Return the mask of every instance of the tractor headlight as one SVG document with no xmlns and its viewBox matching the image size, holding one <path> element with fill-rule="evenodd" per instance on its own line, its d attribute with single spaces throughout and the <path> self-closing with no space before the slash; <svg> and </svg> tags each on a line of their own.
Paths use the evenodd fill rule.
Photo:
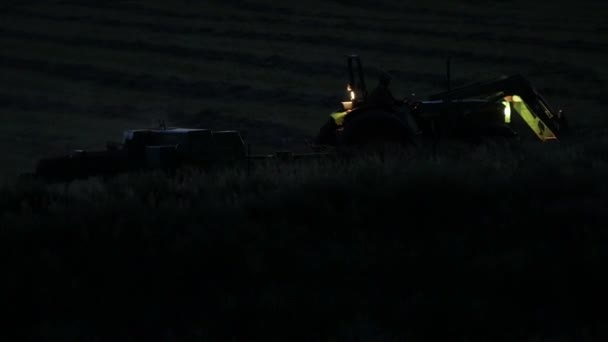
<svg viewBox="0 0 608 342">
<path fill-rule="evenodd" d="M 350 96 L 350 100 L 353 101 L 355 100 L 355 93 L 349 83 L 347 86 L 347 91 L 348 91 Z"/>
<path fill-rule="evenodd" d="M 510 123 L 511 119 L 511 112 L 510 103 L 507 101 L 503 101 L 502 103 L 504 107 L 503 113 L 504 111 L 504 117 L 505 123 Z"/>
</svg>

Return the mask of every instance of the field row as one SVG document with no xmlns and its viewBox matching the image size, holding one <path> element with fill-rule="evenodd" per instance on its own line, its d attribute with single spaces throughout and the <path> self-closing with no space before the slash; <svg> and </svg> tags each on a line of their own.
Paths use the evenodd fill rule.
<svg viewBox="0 0 608 342">
<path fill-rule="evenodd" d="M 462 43 L 455 48 L 428 41 L 422 46 L 405 41 L 394 44 L 386 40 L 375 40 L 370 37 L 344 38 L 333 35 L 308 34 L 299 32 L 276 32 L 274 24 L 262 29 L 248 30 L 241 28 L 247 23 L 241 21 L 237 28 L 214 21 L 199 28 L 185 24 L 178 26 L 150 22 L 142 23 L 91 17 L 82 17 L 64 14 L 47 22 L 48 14 L 44 20 L 19 18 L 13 23 L 6 21 L 0 34 L 9 40 L 23 41 L 25 44 L 13 44 L 8 50 L 19 56 L 37 54 L 52 60 L 108 65 L 136 70 L 153 70 L 174 75 L 181 78 L 192 77 L 212 79 L 252 78 L 256 88 L 260 85 L 259 80 L 285 88 L 295 81 L 302 87 L 311 88 L 326 85 L 336 86 L 336 76 L 343 76 L 342 64 L 327 62 L 327 54 L 338 55 L 347 51 L 363 51 L 373 56 L 384 55 L 405 55 L 412 58 L 405 60 L 393 57 L 391 70 L 411 86 L 423 83 L 434 86 L 443 85 L 444 78 L 441 61 L 449 55 L 457 61 L 460 73 L 456 76 L 468 81 L 472 80 L 471 76 L 491 72 L 491 67 L 500 66 L 502 72 L 521 72 L 531 76 L 559 73 L 558 78 L 571 84 L 578 82 L 585 84 L 581 89 L 593 87 L 601 92 L 605 85 L 603 70 L 574 64 L 568 54 L 560 53 L 559 58 L 547 61 L 540 48 L 535 52 L 533 47 L 528 54 L 520 54 L 521 48 L 511 49 L 500 44 L 494 46 L 487 44 L 480 50 L 473 47 L 477 42 Z M 606 46 L 592 44 L 572 44 L 572 48 L 602 53 Z M 41 33 L 39 28 L 51 25 L 53 34 Z M 568 49 L 565 42 L 554 42 L 556 49 Z M 447 39 L 455 33 L 440 33 L 436 30 L 425 30 L 427 34 L 448 34 Z M 584 91 L 586 98 L 597 97 L 595 93 Z M 69 21 L 70 16 L 78 21 L 66 24 L 62 19 Z M 210 70 L 222 70 L 221 74 L 214 75 Z M 259 72 L 260 67 L 266 68 L 269 72 Z M 235 63 L 233 68 L 221 67 Z M 159 71 L 160 64 L 166 67 Z M 396 59 L 400 62 L 396 70 Z M 38 15 L 25 11 L 32 16 Z"/>
<path fill-rule="evenodd" d="M 451 25 L 457 24 L 469 30 L 474 29 L 480 31 L 487 30 L 507 32 L 517 32 L 536 33 L 540 38 L 544 37 L 539 31 L 549 31 L 567 35 L 581 33 L 588 35 L 605 33 L 607 28 L 601 14 L 602 6 L 593 6 L 589 3 L 582 11 L 586 15 L 581 18 L 572 16 L 577 12 L 581 12 L 580 8 L 569 8 L 568 22 L 563 22 L 564 10 L 552 1 L 551 5 L 526 2 L 524 7 L 511 1 L 507 4 L 498 3 L 493 6 L 478 6 L 474 4 L 459 3 L 452 5 L 443 1 L 439 3 L 431 1 L 410 2 L 383 6 L 377 1 L 358 1 L 356 5 L 352 6 L 324 1 L 314 4 L 308 2 L 304 4 L 292 3 L 282 6 L 270 1 L 257 1 L 251 2 L 240 0 L 238 4 L 222 1 L 214 1 L 203 4 L 176 1 L 169 4 L 165 3 L 155 4 L 147 1 L 140 3 L 85 3 L 77 1 L 63 1 L 52 6 L 42 6 L 46 13 L 56 10 L 63 12 L 100 14 L 104 12 L 131 17 L 162 17 L 164 21 L 169 19 L 188 20 L 225 20 L 228 24 L 256 20 L 273 23 L 313 24 L 322 26 L 351 24 L 355 27 L 362 25 L 369 30 L 405 25 L 412 23 L 419 25 L 433 24 L 436 30 L 442 31 Z M 545 15 L 540 21 L 536 11 L 542 11 Z M 598 7 L 600 13 L 593 8 Z M 316 28 L 311 24 L 310 29 Z"/>
<path fill-rule="evenodd" d="M 146 11 L 142 9 L 130 11 L 126 9 L 115 11 L 100 10 L 94 7 L 89 11 L 77 10 L 78 14 L 72 13 L 73 8 L 53 8 L 52 11 L 18 9 L 11 11 L 11 16 L 16 19 L 48 20 L 50 22 L 68 22 L 82 24 L 93 24 L 120 28 L 139 29 L 176 34 L 193 34 L 208 33 L 218 29 L 237 26 L 242 29 L 252 29 L 271 28 L 275 31 L 305 31 L 320 34 L 327 32 L 346 32 L 363 40 L 368 36 L 381 34 L 389 39 L 406 38 L 413 35 L 419 38 L 428 38 L 448 40 L 457 40 L 472 43 L 498 42 L 504 44 L 520 44 L 550 49 L 573 50 L 589 53 L 607 53 L 608 46 L 601 35 L 594 36 L 593 32 L 585 32 L 585 40 L 581 40 L 581 33 L 569 29 L 564 32 L 554 32 L 555 38 L 536 32 L 522 31 L 521 27 L 510 27 L 502 32 L 494 30 L 489 33 L 487 23 L 469 22 L 465 24 L 474 26 L 455 31 L 437 26 L 437 22 L 403 21 L 381 26 L 355 20 L 351 18 L 329 23 L 318 19 L 294 18 L 284 16 L 276 17 L 262 14 L 253 18 L 250 13 L 237 14 L 187 13 L 180 14 L 164 11 Z M 159 16 L 163 16 L 163 23 L 159 24 Z M 176 20 L 166 20 L 167 16 Z M 153 16 L 145 16 L 146 12 Z"/>
<path fill-rule="evenodd" d="M 375 49 L 375 45 L 369 45 L 371 41 L 379 41 L 389 45 L 402 46 L 425 39 L 425 46 L 433 46 L 452 45 L 456 40 L 461 49 L 471 51 L 509 55 L 520 54 L 522 49 L 530 50 L 526 56 L 535 56 L 537 51 L 558 61 L 569 61 L 567 51 L 579 53 L 583 52 L 591 59 L 604 55 L 608 50 L 605 39 L 590 42 L 588 36 L 561 34 L 552 40 L 543 35 L 535 38 L 529 34 L 513 35 L 510 31 L 504 34 L 482 30 L 466 29 L 452 30 L 448 27 L 442 29 L 432 25 L 415 25 L 404 22 L 392 27 L 383 26 L 378 28 L 360 23 L 331 23 L 315 22 L 299 25 L 289 18 L 263 20 L 263 21 L 248 20 L 246 16 L 235 25 L 220 17 L 209 15 L 199 19 L 172 22 L 164 20 L 161 25 L 158 19 L 146 17 L 142 20 L 131 16 L 122 19 L 119 12 L 105 15 L 98 13 L 76 15 L 63 12 L 59 14 L 43 13 L 22 10 L 13 14 L 13 19 L 5 21 L 4 26 L 25 30 L 52 26 L 54 32 L 61 32 L 65 36 L 70 36 L 77 32 L 85 32 L 90 35 L 115 36 L 117 29 L 124 33 L 120 36 L 147 38 L 163 41 L 175 40 L 197 44 L 191 38 L 196 38 L 204 44 L 211 35 L 223 39 L 249 39 L 273 41 L 296 41 L 302 43 L 323 43 L 356 46 L 360 44 L 360 49 Z M 74 26 L 78 26 L 78 31 L 74 31 Z M 551 55 L 551 51 L 560 53 Z"/>
<path fill-rule="evenodd" d="M 344 75 L 343 66 L 334 62 L 308 61 L 277 55 L 263 56 L 253 48 L 242 51 L 211 48 L 216 37 L 207 38 L 210 44 L 203 47 L 192 47 L 185 44 L 161 44 L 137 40 L 92 38 L 87 36 L 64 37 L 50 34 L 9 29 L 0 29 L 0 35 L 6 38 L 7 53 L 20 56 L 43 56 L 47 60 L 60 60 L 67 59 L 80 64 L 81 59 L 96 64 L 121 66 L 122 58 L 130 58 L 123 68 L 132 69 L 142 68 L 153 71 L 160 65 L 164 65 L 163 73 L 176 71 L 165 69 L 176 65 L 176 59 L 186 59 L 190 62 L 200 62 L 182 65 L 186 70 L 177 71 L 178 77 L 226 78 L 226 69 L 231 76 L 245 79 L 249 76 L 256 78 L 252 83 L 259 83 L 261 69 L 270 69 L 267 75 L 272 75 L 265 82 L 275 81 L 282 87 L 295 80 L 303 87 L 317 86 L 324 82 L 308 76 L 321 74 L 327 83 L 329 78 Z M 425 47 L 389 46 L 383 43 L 368 43 L 360 45 L 377 53 L 384 51 L 400 52 L 414 57 L 414 61 L 420 61 L 424 58 L 440 59 L 445 56 L 451 56 L 458 61 L 462 60 L 469 64 L 480 65 L 481 70 L 497 65 L 503 66 L 503 70 L 517 72 L 520 68 L 529 70 L 523 74 L 529 75 L 558 73 L 560 78 L 567 82 L 569 86 L 576 82 L 589 83 L 600 92 L 605 86 L 606 82 L 600 73 L 587 66 L 570 65 L 564 62 L 538 61 L 527 57 L 498 55 L 441 48 Z M 417 85 L 421 82 L 436 86 L 443 83 L 444 77 L 441 68 L 430 71 L 431 67 L 436 67 L 439 63 L 426 65 L 427 72 L 419 72 L 422 66 L 409 61 L 402 69 L 392 70 L 397 77 Z M 206 71 L 194 76 L 192 72 L 205 66 L 199 61 L 233 62 L 237 68 L 212 68 L 216 70 L 221 70 L 221 74 L 212 75 Z M 248 41 L 270 39 L 276 41 L 282 41 L 286 44 L 297 39 L 279 36 L 248 34 Z M 258 74 L 251 75 L 247 69 L 239 69 L 243 66 L 252 69 Z M 284 72 L 294 72 L 292 78 L 286 78 Z M 232 40 L 237 40 L 247 34 L 233 36 Z M 310 41 L 310 45 L 319 45 L 319 42 Z M 149 56 L 144 60 L 137 54 Z M 365 69 L 374 72 L 374 67 Z M 279 80 L 288 81 L 281 84 Z M 343 51 L 349 46 L 345 45 Z"/>
</svg>

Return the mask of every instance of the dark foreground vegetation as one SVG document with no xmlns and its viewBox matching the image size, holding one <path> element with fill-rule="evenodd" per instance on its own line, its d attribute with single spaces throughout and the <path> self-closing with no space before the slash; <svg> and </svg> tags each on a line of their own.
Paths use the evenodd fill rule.
<svg viewBox="0 0 608 342">
<path fill-rule="evenodd" d="M 0 250 L 3 258 L 2 309 L 11 316 L 3 332 L 17 332 L 39 340 L 97 341 L 102 340 L 197 340 L 424 341 L 442 338 L 446 341 L 536 341 L 589 340 L 600 335 L 605 312 L 593 309 L 605 307 L 603 274 L 607 250 L 606 213 L 608 158 L 568 146 L 535 148 L 524 154 L 487 145 L 431 156 L 423 153 L 371 155 L 354 161 L 331 160 L 304 165 L 270 164 L 257 167 L 250 173 L 237 169 L 220 172 L 181 171 L 172 179 L 160 174 L 122 176 L 105 182 L 96 179 L 52 186 L 30 183 L 6 185 L 0 190 Z"/>
<path fill-rule="evenodd" d="M 606 341 L 606 295 L 608 164 L 606 37 L 607 2 L 513 1 L 317 1 L 234 0 L 224 1 L 97 1 L 65 0 L 57 1 L 14 1 L 0 6 L 0 151 L 0 228 L 2 341 L 272 341 Z M 362 56 L 370 87 L 378 70 L 391 71 L 395 96 L 423 99 L 446 88 L 445 58 L 452 57 L 452 86 L 517 73 L 529 78 L 557 109 L 564 108 L 575 131 L 558 144 L 532 143 L 512 149 L 488 146 L 440 148 L 437 156 L 426 153 L 373 156 L 353 161 L 321 161 L 306 165 L 272 165 L 221 172 L 184 171 L 172 178 L 155 173 L 48 186 L 31 182 L 12 182 L 14 175 L 31 171 L 39 159 L 79 149 L 95 149 L 120 137 L 124 129 L 154 127 L 160 119 L 177 126 L 246 130 L 256 153 L 296 148 L 297 142 L 313 137 L 343 97 L 347 78 L 343 56 L 354 52 Z"/>
</svg>

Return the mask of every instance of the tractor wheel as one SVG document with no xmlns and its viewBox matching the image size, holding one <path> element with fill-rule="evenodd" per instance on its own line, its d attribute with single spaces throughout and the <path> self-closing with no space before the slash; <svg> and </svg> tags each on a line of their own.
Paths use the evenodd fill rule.
<svg viewBox="0 0 608 342">
<path fill-rule="evenodd" d="M 333 118 L 330 118 L 319 130 L 318 134 L 315 140 L 315 145 L 319 145 L 336 146 L 336 132 L 337 126 Z"/>
<path fill-rule="evenodd" d="M 344 129 L 342 135 L 341 144 L 347 146 L 367 146 L 393 144 L 408 145 L 413 144 L 412 134 L 407 126 L 407 124 L 391 113 L 385 112 L 370 112 L 346 119 L 344 123 Z"/>
</svg>

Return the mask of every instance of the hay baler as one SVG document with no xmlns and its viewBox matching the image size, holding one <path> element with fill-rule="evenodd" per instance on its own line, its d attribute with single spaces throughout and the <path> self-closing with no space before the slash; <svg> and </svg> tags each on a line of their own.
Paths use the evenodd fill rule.
<svg viewBox="0 0 608 342">
<path fill-rule="evenodd" d="M 159 169 L 164 170 L 173 170 L 184 165 L 207 166 L 239 162 L 243 161 L 247 155 L 246 145 L 238 131 L 212 131 L 208 129 L 186 128 L 166 128 L 162 127 L 158 129 L 137 129 L 124 131 L 123 142 L 119 144 L 109 143 L 105 150 L 76 150 L 66 155 L 41 159 L 38 163 L 33 174 L 35 178 L 50 182 L 57 182 L 68 181 L 96 176 L 110 176 L 134 171 Z"/>
</svg>

